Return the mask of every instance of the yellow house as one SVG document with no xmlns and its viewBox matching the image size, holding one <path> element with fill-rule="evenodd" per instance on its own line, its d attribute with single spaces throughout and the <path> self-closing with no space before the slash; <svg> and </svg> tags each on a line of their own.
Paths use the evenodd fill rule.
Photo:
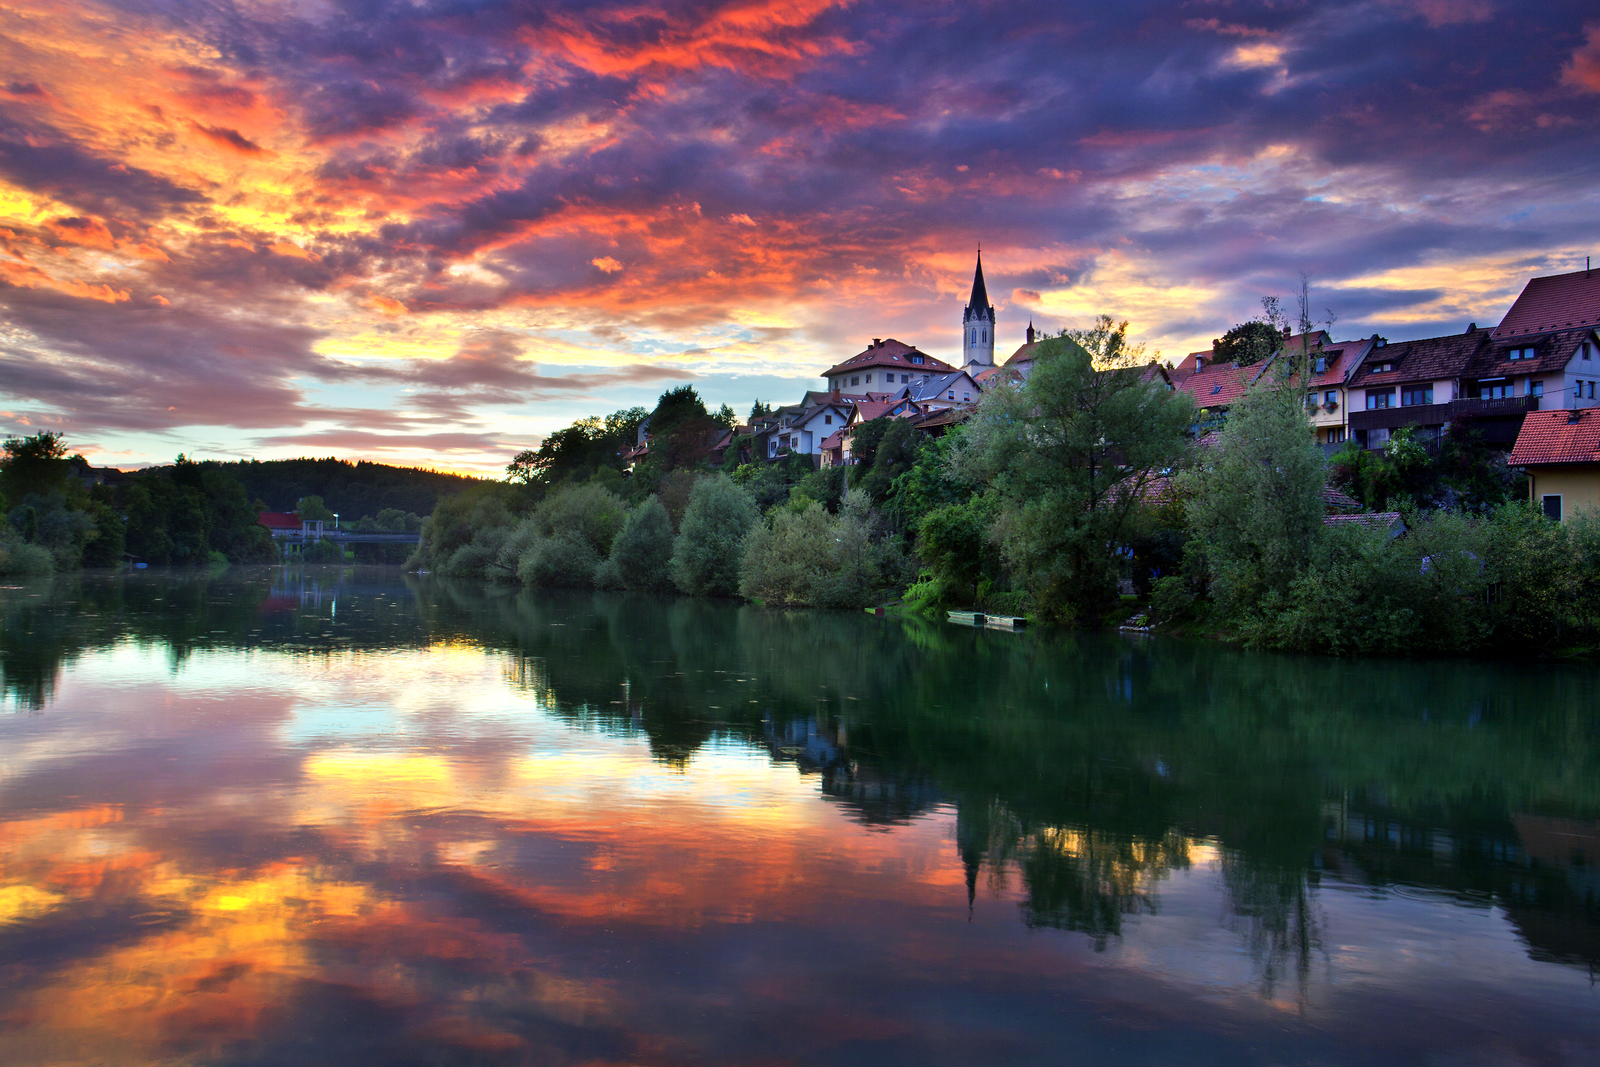
<svg viewBox="0 0 1600 1067">
<path fill-rule="evenodd" d="M 1529 476 L 1530 501 L 1541 508 L 1547 517 L 1565 522 L 1578 508 L 1600 508 L 1600 406 L 1532 412 L 1527 414 L 1507 465 L 1525 470 Z"/>
</svg>

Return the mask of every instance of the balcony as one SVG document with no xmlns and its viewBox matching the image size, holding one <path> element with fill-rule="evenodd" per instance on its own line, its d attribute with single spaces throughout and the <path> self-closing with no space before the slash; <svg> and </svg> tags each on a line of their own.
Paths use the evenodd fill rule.
<svg viewBox="0 0 1600 1067">
<path fill-rule="evenodd" d="M 1395 429 L 1408 426 L 1443 426 L 1458 418 L 1520 417 L 1531 411 L 1539 410 L 1540 397 L 1533 395 L 1491 399 L 1460 399 L 1444 403 L 1348 411 L 1348 425 L 1352 432 L 1380 429 Z"/>
</svg>

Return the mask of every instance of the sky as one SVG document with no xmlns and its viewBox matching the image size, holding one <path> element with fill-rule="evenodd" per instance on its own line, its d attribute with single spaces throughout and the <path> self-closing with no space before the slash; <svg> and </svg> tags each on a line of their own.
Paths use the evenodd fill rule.
<svg viewBox="0 0 1600 1067">
<path fill-rule="evenodd" d="M 1577 269 L 1600 250 L 1600 14 L 1591 1 L 1428 0 L 946 3 L 942 2 L 336 0 L 0 0 L 0 433 L 60 432 L 93 462 L 127 467 L 199 458 L 339 456 L 487 474 L 573 419 L 642 404 L 683 383 L 744 414 L 755 399 L 790 402 L 874 337 L 894 337 L 952 359 L 980 245 L 1003 359 L 1027 328 L 1077 328 L 1110 313 L 1161 358 L 1181 358 L 1310 278 L 1312 312 L 1339 336 L 1425 337 L 1498 321 L 1528 277 Z"/>
</svg>

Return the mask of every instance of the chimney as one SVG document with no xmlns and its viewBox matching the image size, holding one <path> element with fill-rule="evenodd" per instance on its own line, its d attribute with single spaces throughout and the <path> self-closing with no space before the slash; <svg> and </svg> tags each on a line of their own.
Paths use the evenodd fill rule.
<svg viewBox="0 0 1600 1067">
<path fill-rule="evenodd" d="M 1282 335 L 1285 340 L 1288 340 L 1292 335 L 1292 331 L 1290 327 L 1286 326 L 1282 330 Z"/>
<path fill-rule="evenodd" d="M 1205 362 L 1205 357 L 1198 355 L 1196 357 L 1196 372 L 1203 370 Z"/>
<path fill-rule="evenodd" d="M 1466 333 L 1470 334 L 1477 330 L 1477 325 L 1475 322 L 1471 322 L 1467 328 Z"/>
<path fill-rule="evenodd" d="M 879 338 L 873 338 L 872 343 L 869 347 L 873 348 L 880 347 L 883 341 Z"/>
</svg>

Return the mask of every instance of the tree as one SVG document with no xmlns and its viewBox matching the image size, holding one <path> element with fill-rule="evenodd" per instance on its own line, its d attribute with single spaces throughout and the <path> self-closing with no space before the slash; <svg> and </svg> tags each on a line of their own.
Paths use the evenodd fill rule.
<svg viewBox="0 0 1600 1067">
<path fill-rule="evenodd" d="M 867 563 L 868 538 L 866 529 L 853 518 L 829 516 L 818 503 L 801 512 L 781 510 L 772 514 L 771 524 L 757 523 L 748 537 L 740 569 L 740 593 L 748 598 L 760 600 L 769 605 L 852 608 L 866 605 L 871 592 Z"/>
<path fill-rule="evenodd" d="M 1192 479 L 1195 496 L 1187 508 L 1195 549 L 1205 554 L 1213 582 L 1213 591 L 1228 613 L 1244 610 L 1268 592 L 1284 593 L 1323 537 L 1325 464 L 1306 421 L 1300 390 L 1289 372 L 1256 382 L 1234 406 L 1218 440 Z"/>
<path fill-rule="evenodd" d="M 1235 326 L 1213 343 L 1212 358 L 1218 362 L 1233 362 L 1242 367 L 1256 364 L 1270 357 L 1282 343 L 1283 336 L 1279 328 L 1269 321 L 1255 319 Z"/>
<path fill-rule="evenodd" d="M 669 587 L 671 582 L 670 565 L 673 553 L 673 535 L 670 517 L 665 506 L 655 496 L 651 496 L 628 514 L 627 519 L 612 548 L 611 559 L 627 589 L 635 591 L 660 591 Z"/>
<path fill-rule="evenodd" d="M 774 413 L 772 406 L 757 399 L 753 403 L 750 415 L 751 421 L 764 416 L 769 416 Z"/>
<path fill-rule="evenodd" d="M 870 466 L 864 461 L 855 467 L 854 484 L 860 488 L 874 504 L 880 503 L 886 498 L 895 479 L 915 465 L 921 443 L 922 434 L 913 427 L 908 420 L 899 418 L 881 418 L 865 425 L 884 424 L 884 428 L 871 451 Z M 853 455 L 855 445 L 852 440 Z"/>
<path fill-rule="evenodd" d="M 737 417 L 730 405 L 723 403 L 716 415 L 712 417 L 715 422 L 725 430 L 733 430 L 737 425 Z"/>
<path fill-rule="evenodd" d="M 296 505 L 295 512 L 303 521 L 316 521 L 333 522 L 335 518 L 334 513 L 326 507 L 322 497 L 313 495 L 300 498 Z"/>
<path fill-rule="evenodd" d="M 70 473 L 70 463 L 65 438 L 59 433 L 46 431 L 24 438 L 7 438 L 3 445 L 4 456 L 0 460 L 0 499 L 15 505 L 31 494 L 43 496 L 63 490 Z"/>
<path fill-rule="evenodd" d="M 1093 328 L 1049 339 L 1040 346 L 1032 374 L 1020 388 L 1002 384 L 985 394 L 951 458 L 952 474 L 995 493 L 1000 503 L 995 527 L 1005 560 L 1044 616 L 1094 624 L 1115 602 L 1123 549 L 1136 534 L 1148 486 L 1187 459 L 1194 408 L 1188 395 L 1169 390 L 1143 366 L 1143 348 L 1126 342 L 1126 325 L 1102 316 Z"/>
<path fill-rule="evenodd" d="M 740 565 L 745 541 L 750 531 L 761 519 L 753 497 L 727 476 L 719 475 L 695 483 L 675 544 L 671 564 L 672 580 L 683 593 L 699 596 L 733 596 L 738 594 Z"/>
</svg>

